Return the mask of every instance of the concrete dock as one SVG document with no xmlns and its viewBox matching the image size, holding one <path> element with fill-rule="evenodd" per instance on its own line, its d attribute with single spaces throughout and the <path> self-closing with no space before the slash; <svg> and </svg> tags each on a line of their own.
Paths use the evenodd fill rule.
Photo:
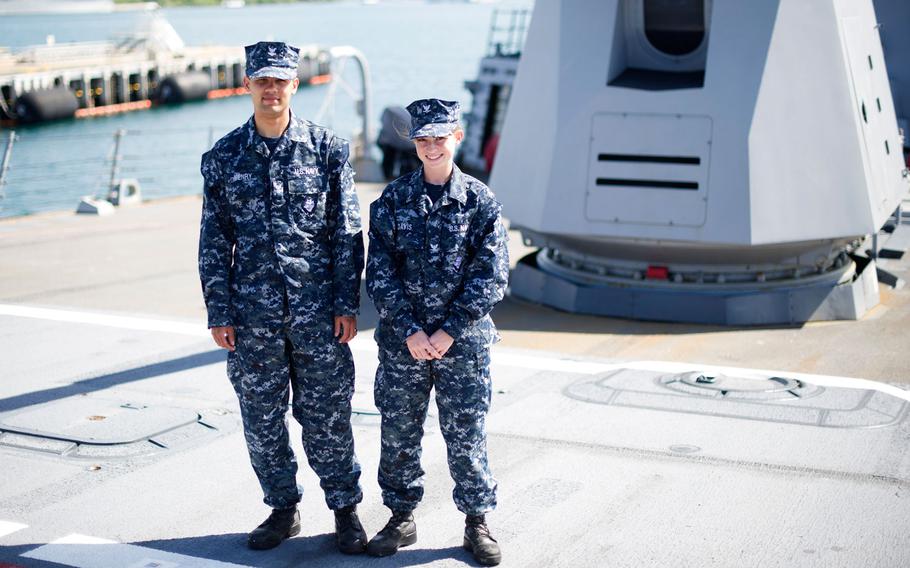
<svg viewBox="0 0 910 568">
<path fill-rule="evenodd" d="M 735 329 L 578 316 L 506 299 L 493 313 L 504 339 L 493 352 L 494 400 L 489 422 L 490 459 L 499 483 L 499 507 L 488 519 L 503 548 L 503 566 L 577 567 L 624 566 L 910 566 L 910 341 L 910 290 L 881 288 L 882 302 L 861 321 L 813 323 L 794 327 Z M 332 519 L 300 448 L 298 426 L 291 424 L 301 467 L 303 533 L 272 551 L 254 552 L 245 548 L 245 534 L 268 515 L 245 452 L 236 399 L 225 377 L 224 356 L 208 338 L 196 268 L 200 197 L 186 197 L 149 203 L 102 217 L 51 214 L 0 221 L 0 566 L 4 567 L 451 566 L 476 565 L 461 547 L 462 518 L 452 503 L 444 446 L 432 406 L 424 446 L 426 498 L 416 513 L 419 542 L 387 559 L 342 556 L 334 549 Z M 354 346 L 357 371 L 354 426 L 365 497 L 359 512 L 370 535 L 388 519 L 376 481 L 380 435 L 371 390 L 377 360 L 371 334 L 377 316 L 365 296 Z M 688 379 L 694 372 L 723 376 L 740 386 L 733 397 L 703 390 Z M 364 212 L 382 186 L 362 183 L 359 190 Z M 63 431 L 73 438 L 93 433 L 105 443 L 71 443 L 54 434 Z M 888 270 L 906 278 L 909 259 L 890 261 Z M 526 251 L 515 233 L 511 241 L 512 264 Z"/>
</svg>

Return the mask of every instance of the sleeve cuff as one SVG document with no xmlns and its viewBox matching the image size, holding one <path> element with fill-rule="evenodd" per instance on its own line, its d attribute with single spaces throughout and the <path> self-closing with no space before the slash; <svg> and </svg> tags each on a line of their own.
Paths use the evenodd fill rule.
<svg viewBox="0 0 910 568">
<path fill-rule="evenodd" d="M 226 311 L 219 310 L 214 312 L 210 310 L 208 313 L 208 328 L 232 326 L 233 324 L 231 318 L 226 315 Z"/>
<path fill-rule="evenodd" d="M 397 334 L 401 337 L 402 342 L 406 341 L 408 337 L 409 337 L 422 329 L 416 322 L 409 308 L 401 308 L 393 318 L 393 328 Z"/>
<path fill-rule="evenodd" d="M 359 305 L 350 305 L 336 304 L 334 307 L 334 316 L 345 316 L 356 317 L 360 314 Z"/>
<path fill-rule="evenodd" d="M 458 339 L 463 335 L 465 331 L 471 324 L 474 320 L 464 311 L 454 307 L 449 314 L 447 319 L 442 326 L 442 329 L 454 339 Z"/>
</svg>

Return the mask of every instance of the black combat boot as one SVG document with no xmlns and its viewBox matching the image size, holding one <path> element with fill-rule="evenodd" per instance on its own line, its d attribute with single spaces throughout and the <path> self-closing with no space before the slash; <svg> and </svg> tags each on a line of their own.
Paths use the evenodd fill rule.
<svg viewBox="0 0 910 568">
<path fill-rule="evenodd" d="M 492 537 L 486 524 L 484 515 L 468 515 L 466 518 L 466 525 L 463 544 L 464 548 L 471 551 L 478 563 L 487 566 L 491 566 L 498 565 L 501 561 L 501 553 L 500 548 L 496 540 Z"/>
<path fill-rule="evenodd" d="M 372 556 L 388 556 L 396 553 L 398 548 L 413 544 L 417 542 L 416 526 L 412 512 L 394 512 L 386 526 L 370 540 L 367 546 L 367 553 Z"/>
<path fill-rule="evenodd" d="M 276 547 L 285 539 L 300 534 L 300 517 L 296 506 L 288 509 L 274 509 L 267 519 L 249 534 L 248 541 L 249 549 L 264 550 Z"/>
<path fill-rule="evenodd" d="M 349 554 L 359 554 L 364 552 L 366 548 L 367 536 L 356 512 L 356 505 L 352 505 L 334 511 L 335 519 L 336 542 L 339 549 L 342 553 Z"/>
</svg>

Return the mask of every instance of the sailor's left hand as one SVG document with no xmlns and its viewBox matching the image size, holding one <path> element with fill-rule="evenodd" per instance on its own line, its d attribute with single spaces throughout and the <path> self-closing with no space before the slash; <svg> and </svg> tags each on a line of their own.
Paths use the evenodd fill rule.
<svg viewBox="0 0 910 568">
<path fill-rule="evenodd" d="M 430 343 L 442 357 L 450 349 L 454 342 L 454 339 L 446 332 L 443 329 L 439 329 L 430 336 L 429 341 Z"/>
<path fill-rule="evenodd" d="M 340 343 L 347 343 L 357 335 L 356 316 L 334 316 L 334 336 L 338 338 Z"/>
</svg>

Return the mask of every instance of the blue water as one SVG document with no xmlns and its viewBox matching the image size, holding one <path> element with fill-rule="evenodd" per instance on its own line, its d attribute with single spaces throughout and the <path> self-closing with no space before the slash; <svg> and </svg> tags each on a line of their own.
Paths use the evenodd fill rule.
<svg viewBox="0 0 910 568">
<path fill-rule="evenodd" d="M 169 8 L 161 11 L 187 45 L 216 44 L 243 45 L 262 40 L 280 40 L 294 44 L 351 45 L 365 53 L 372 75 L 374 130 L 383 108 L 391 104 L 404 105 L 417 98 L 436 97 L 461 100 L 467 111 L 471 103 L 463 81 L 476 77 L 479 60 L 485 53 L 488 29 L 493 9 L 531 6 L 532 0 L 509 0 L 497 4 L 389 2 L 363 6 L 360 2 L 305 3 L 249 6 L 239 9 L 212 7 Z M 247 97 L 230 98 L 134 112 L 108 117 L 74 120 L 17 129 L 4 198 L 0 201 L 0 217 L 54 210 L 73 210 L 82 195 L 103 193 L 110 177 L 115 131 L 127 130 L 121 141 L 122 163 L 118 176 L 138 178 L 145 198 L 200 193 L 201 183 L 198 168 L 200 154 L 216 139 L 248 118 L 251 111 Z M 130 32 L 143 16 L 136 13 L 10 16 L 0 17 L 0 43 L 13 49 L 44 43 L 47 35 L 53 34 L 57 42 L 102 40 Z M 321 120 L 349 139 L 353 129 L 360 126 L 351 98 L 339 95 L 333 110 Z M 327 86 L 301 88 L 293 100 L 293 112 L 313 120 L 325 97 Z M 5 147 L 8 131 L 0 130 L 0 152 Z M 344 76 L 357 86 L 352 65 Z"/>
</svg>

